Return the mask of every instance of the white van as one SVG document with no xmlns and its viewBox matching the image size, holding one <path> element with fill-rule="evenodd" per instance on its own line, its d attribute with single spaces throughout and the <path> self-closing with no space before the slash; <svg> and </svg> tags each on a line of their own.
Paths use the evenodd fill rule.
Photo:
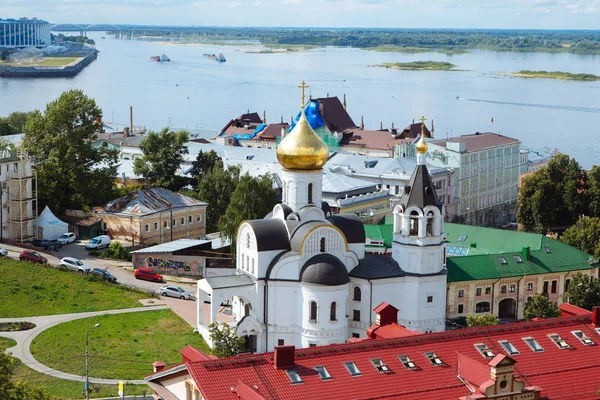
<svg viewBox="0 0 600 400">
<path fill-rule="evenodd" d="M 95 249 L 94 250 L 105 248 L 107 247 L 111 244 L 111 240 L 109 236 L 105 235 L 101 235 L 94 238 L 87 244 L 86 243 L 85 247 L 88 251 L 89 250 Z"/>
</svg>

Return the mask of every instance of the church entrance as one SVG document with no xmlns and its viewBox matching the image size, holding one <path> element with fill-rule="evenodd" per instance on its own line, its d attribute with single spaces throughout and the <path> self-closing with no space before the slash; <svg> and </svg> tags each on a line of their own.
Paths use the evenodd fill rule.
<svg viewBox="0 0 600 400">
<path fill-rule="evenodd" d="M 516 318 L 516 300 L 511 298 L 507 298 L 500 301 L 499 306 L 499 310 L 498 314 L 499 318 Z"/>
</svg>

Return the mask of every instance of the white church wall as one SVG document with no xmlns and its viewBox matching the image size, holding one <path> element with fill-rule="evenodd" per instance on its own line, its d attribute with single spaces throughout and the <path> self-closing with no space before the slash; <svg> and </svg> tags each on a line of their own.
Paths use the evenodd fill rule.
<svg viewBox="0 0 600 400">
<path fill-rule="evenodd" d="M 363 243 L 349 243 L 348 246 L 348 250 L 356 254 L 356 255 L 359 260 L 364 259 L 365 255 L 365 244 Z M 354 266 L 350 269 L 351 270 Z"/>
<path fill-rule="evenodd" d="M 283 183 L 283 198 L 285 203 L 292 208 L 292 210 L 297 211 L 306 205 L 313 204 L 320 207 L 322 200 L 322 178 L 323 174 L 322 170 L 314 171 L 295 171 L 284 169 L 281 175 Z M 308 188 L 312 184 L 312 199 L 309 199 Z"/>
<path fill-rule="evenodd" d="M 372 325 L 372 321 L 374 321 L 375 316 L 371 309 L 376 307 L 381 303 L 371 299 L 371 285 L 368 280 L 355 278 L 351 278 L 351 282 L 349 286 L 348 299 L 348 311 L 347 313 L 349 321 L 348 323 L 349 329 L 348 337 L 351 338 L 355 333 L 359 337 L 365 337 L 367 328 Z M 360 300 L 355 300 L 355 287 L 360 288 Z M 356 322 L 354 319 L 355 315 L 355 311 L 359 312 L 359 318 Z"/>
<path fill-rule="evenodd" d="M 301 348 L 300 331 L 300 321 L 302 317 L 302 296 L 300 288 L 297 282 L 273 281 L 268 281 L 268 316 L 267 320 L 268 326 L 267 351 L 272 351 L 281 339 L 285 345 L 295 345 Z"/>
<path fill-rule="evenodd" d="M 404 271 L 411 273 L 422 274 L 438 273 L 444 266 L 444 253 L 445 243 L 437 246 L 402 245 L 396 242 L 392 248 L 392 257 L 397 261 Z M 405 243 L 405 237 L 401 237 L 397 240 Z M 436 242 L 439 244 L 439 237 Z"/>
<path fill-rule="evenodd" d="M 402 291 L 396 290 L 395 303 L 391 304 L 399 309 L 398 323 L 405 326 L 409 329 L 417 329 L 422 332 L 429 331 L 443 331 L 445 327 L 446 283 L 446 274 L 426 277 L 406 277 L 402 278 Z M 374 288 L 375 293 L 386 292 L 391 296 L 395 286 L 389 286 L 385 283 L 381 283 L 381 287 Z"/>
<path fill-rule="evenodd" d="M 344 343 L 348 337 L 348 319 L 346 312 L 346 308 L 349 284 L 334 286 L 315 285 L 303 283 L 301 284 L 302 302 L 302 347 L 308 347 L 311 345 L 327 345 L 337 343 Z M 311 319 L 310 313 L 311 309 L 310 302 L 317 302 L 317 319 Z M 331 303 L 336 302 L 336 311 L 335 320 L 330 320 Z"/>
</svg>

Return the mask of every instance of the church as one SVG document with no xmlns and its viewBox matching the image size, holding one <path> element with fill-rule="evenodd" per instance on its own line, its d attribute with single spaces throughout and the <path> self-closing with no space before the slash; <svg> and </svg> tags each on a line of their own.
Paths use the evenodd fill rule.
<svg viewBox="0 0 600 400">
<path fill-rule="evenodd" d="M 417 165 L 403 193 L 401 201 L 393 210 L 394 235 L 392 255 L 365 254 L 365 233 L 362 221 L 354 214 L 332 214 L 327 203 L 322 201 L 323 167 L 329 157 L 328 145 L 312 130 L 304 112 L 304 81 L 302 85 L 302 109 L 296 124 L 277 147 L 277 158 L 282 167 L 282 201 L 264 219 L 243 221 L 238 228 L 236 246 L 236 267 L 233 275 L 208 277 L 199 281 L 197 294 L 198 330 L 211 346 L 208 325 L 217 321 L 224 321 L 232 326 L 238 336 L 245 337 L 247 350 L 251 352 L 273 351 L 276 346 L 294 345 L 298 348 L 344 343 L 351 338 L 365 337 L 366 331 L 376 321 L 373 309 L 384 301 L 398 308 L 398 323 L 409 329 L 424 332 L 444 331 L 445 323 L 447 273 L 444 225 L 444 206 L 438 199 L 425 163 L 427 147 L 423 134 L 416 144 Z"/>
</svg>

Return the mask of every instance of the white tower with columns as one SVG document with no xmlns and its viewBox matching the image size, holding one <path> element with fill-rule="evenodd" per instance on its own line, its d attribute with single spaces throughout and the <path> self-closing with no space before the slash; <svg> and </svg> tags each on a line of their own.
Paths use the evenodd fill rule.
<svg viewBox="0 0 600 400">
<path fill-rule="evenodd" d="M 446 267 L 446 236 L 444 232 L 444 206 L 439 200 L 425 164 L 427 149 L 425 140 L 424 125 L 425 118 L 423 116 L 421 138 L 415 145 L 417 152 L 417 166 L 403 192 L 400 203 L 394 208 L 394 238 L 392 246 L 392 256 L 406 274 L 406 279 L 403 285 L 405 304 L 411 304 L 411 307 L 401 307 L 399 314 L 399 323 L 411 329 L 418 329 L 423 332 L 436 331 L 443 331 L 445 327 L 446 293 L 447 272 Z"/>
</svg>

